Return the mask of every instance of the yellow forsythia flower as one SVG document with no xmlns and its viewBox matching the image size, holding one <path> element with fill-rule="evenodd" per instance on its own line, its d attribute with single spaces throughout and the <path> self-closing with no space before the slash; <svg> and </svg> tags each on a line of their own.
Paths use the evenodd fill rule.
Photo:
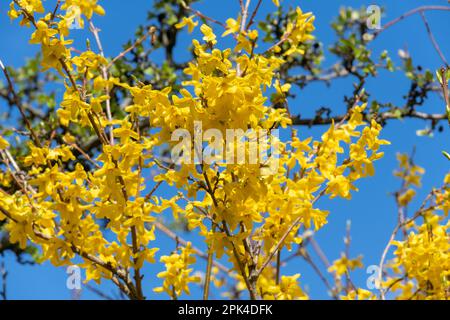
<svg viewBox="0 0 450 320">
<path fill-rule="evenodd" d="M 192 33 L 194 29 L 198 24 L 198 22 L 196 21 L 194 22 L 193 20 L 194 16 L 189 16 L 191 17 L 183 17 L 181 22 L 180 22 L 174 25 L 178 29 L 180 29 L 186 26 L 188 27 L 188 32 L 191 33 Z"/>
<path fill-rule="evenodd" d="M 0 135 L 0 150 L 3 150 L 9 147 L 9 142 L 2 137 Z"/>
<path fill-rule="evenodd" d="M 164 263 L 166 270 L 158 274 L 157 276 L 164 279 L 163 286 L 154 289 L 155 292 L 160 293 L 165 292 L 173 298 L 176 298 L 184 292 L 190 295 L 189 284 L 191 283 L 200 282 L 200 277 L 190 275 L 193 269 L 188 268 L 190 265 L 194 264 L 196 260 L 194 255 L 190 241 L 187 245 L 178 252 L 174 252 L 169 256 L 162 256 L 160 261 Z"/>
</svg>

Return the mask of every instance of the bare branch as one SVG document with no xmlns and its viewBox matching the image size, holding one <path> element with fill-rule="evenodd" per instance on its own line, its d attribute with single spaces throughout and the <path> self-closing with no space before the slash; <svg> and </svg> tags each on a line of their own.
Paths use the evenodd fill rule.
<svg viewBox="0 0 450 320">
<path fill-rule="evenodd" d="M 432 32 L 428 22 L 423 11 L 420 11 L 420 14 L 425 25 L 427 32 L 434 47 L 442 60 L 447 67 L 448 65 L 448 63 L 437 42 Z"/>
<path fill-rule="evenodd" d="M 2 279 L 2 287 L 0 292 L 0 296 L 2 299 L 3 300 L 7 300 L 7 279 L 8 273 L 5 266 L 5 262 L 3 260 L 0 265 L 0 275 Z"/>
<path fill-rule="evenodd" d="M 5 76 L 8 83 L 9 89 L 13 96 L 14 102 L 17 107 L 18 108 L 24 122 L 31 135 L 36 146 L 40 147 L 42 146 L 40 141 L 25 113 L 24 107 L 23 107 L 20 99 L 16 93 L 11 79 L 6 67 L 4 65 L 1 59 L 0 60 L 0 67 L 2 70 Z"/>
<path fill-rule="evenodd" d="M 397 18 L 385 24 L 382 29 L 378 30 L 374 35 L 375 37 L 379 35 L 381 33 L 399 22 L 412 15 L 416 14 L 420 12 L 431 11 L 450 11 L 450 7 L 448 6 L 437 6 L 432 5 L 428 6 L 424 6 L 418 7 L 407 12 L 403 14 Z"/>
<path fill-rule="evenodd" d="M 122 52 L 114 58 L 112 60 L 108 65 L 106 68 L 106 69 L 110 69 L 114 64 L 117 61 L 123 58 L 123 57 L 134 49 L 144 41 L 150 36 L 151 36 L 156 32 L 156 28 L 152 27 L 150 27 L 148 31 L 140 38 L 135 41 L 131 46 Z"/>
<path fill-rule="evenodd" d="M 109 90 L 109 86 L 108 83 L 105 89 L 105 93 L 108 97 L 106 100 L 106 113 L 108 120 L 110 123 L 109 132 L 111 145 L 114 145 L 114 138 L 112 122 L 111 103 L 111 101 L 109 95 L 110 94 Z M 93 34 L 97 44 L 100 54 L 104 59 L 106 57 L 105 56 L 101 40 L 99 34 L 99 29 L 97 29 L 91 19 L 90 21 L 89 19 L 90 29 Z M 108 68 L 107 66 L 102 65 L 101 68 L 103 78 L 107 81 L 109 79 Z"/>
</svg>

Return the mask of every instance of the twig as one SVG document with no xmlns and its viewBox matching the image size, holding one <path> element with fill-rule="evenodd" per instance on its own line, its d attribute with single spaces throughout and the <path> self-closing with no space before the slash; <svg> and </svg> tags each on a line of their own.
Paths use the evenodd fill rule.
<svg viewBox="0 0 450 320">
<path fill-rule="evenodd" d="M 420 11 L 420 14 L 425 25 L 427 32 L 432 43 L 437 52 L 442 60 L 447 67 L 448 65 L 448 63 L 437 42 L 432 32 L 428 22 L 423 11 Z"/>
<path fill-rule="evenodd" d="M 188 241 L 179 236 L 174 232 L 167 227 L 162 223 L 154 220 L 153 224 L 156 228 L 165 234 L 170 238 L 175 241 L 177 241 L 180 245 L 185 246 L 187 246 Z M 224 273 L 229 275 L 231 272 L 231 270 L 217 261 L 214 261 L 213 264 L 215 266 L 221 271 Z M 207 260 L 209 256 L 200 249 L 194 246 L 193 245 L 192 249 L 195 253 L 195 254 L 203 259 Z"/>
<path fill-rule="evenodd" d="M 2 299 L 3 300 L 7 300 L 7 279 L 8 273 L 6 270 L 5 263 L 3 260 L 2 263 L 0 265 L 0 274 L 2 278 L 2 289 L 0 292 L 0 296 Z"/>
<path fill-rule="evenodd" d="M 52 13 L 51 17 L 51 21 L 53 21 L 55 18 L 61 2 L 61 0 L 58 0 L 56 5 Z"/>
<path fill-rule="evenodd" d="M 450 7 L 446 6 L 435 6 L 431 5 L 429 6 L 422 6 L 411 10 L 403 14 L 397 18 L 392 20 L 384 25 L 383 28 L 374 33 L 375 37 L 392 26 L 403 20 L 408 17 L 417 13 L 421 12 L 434 10 L 445 11 L 450 11 Z"/>
<path fill-rule="evenodd" d="M 141 37 L 137 40 L 128 48 L 122 52 L 114 58 L 112 60 L 107 66 L 106 68 L 107 70 L 111 68 L 114 64 L 114 63 L 120 59 L 124 58 L 123 57 L 134 49 L 144 41 L 150 36 L 154 34 L 156 31 L 157 30 L 153 27 L 150 27 L 148 31 Z"/>
<path fill-rule="evenodd" d="M 109 84 L 107 84 L 105 88 L 105 93 L 108 97 L 106 100 L 106 113 L 108 120 L 110 123 L 109 132 L 111 145 L 114 145 L 114 138 L 112 121 L 111 104 L 110 98 L 109 94 L 110 94 Z M 104 59 L 106 57 L 105 56 L 101 40 L 99 34 L 99 29 L 97 29 L 91 19 L 90 21 L 89 19 L 90 29 L 93 34 L 97 44 L 100 54 Z M 102 65 L 101 67 L 102 75 L 105 81 L 108 82 L 109 76 L 108 72 L 108 68 L 106 66 Z"/>
<path fill-rule="evenodd" d="M 226 29 L 227 27 L 225 24 L 215 19 L 205 15 L 199 11 L 195 9 L 194 9 L 186 4 L 185 1 L 181 1 L 181 4 L 185 9 L 190 11 L 200 18 L 211 22 L 217 24 Z"/>
<path fill-rule="evenodd" d="M 75 143 L 71 143 L 68 145 L 72 147 L 76 150 L 87 160 L 91 163 L 97 168 L 101 168 L 99 164 L 93 160 L 90 156 Z"/>
<path fill-rule="evenodd" d="M 277 285 L 279 285 L 280 281 L 281 262 L 281 251 L 280 249 L 277 253 L 276 264 L 276 271 L 275 280 Z"/>
<path fill-rule="evenodd" d="M 310 241 L 314 250 L 321 260 L 327 269 L 328 268 L 329 268 L 331 264 L 330 263 L 328 259 L 317 242 L 314 237 L 310 237 L 309 241 Z"/>
<path fill-rule="evenodd" d="M 308 252 L 307 253 L 306 248 L 300 248 L 299 252 L 300 256 L 304 258 L 304 259 L 313 269 L 325 285 L 329 291 L 331 296 L 336 300 L 338 299 L 337 295 L 336 295 L 335 291 L 320 269 L 317 265 L 312 259 Z"/>
<path fill-rule="evenodd" d="M 388 253 L 391 246 L 399 230 L 404 226 L 414 221 L 421 216 L 427 211 L 434 209 L 433 205 L 432 207 L 424 208 L 426 203 L 434 193 L 433 190 L 427 197 L 419 210 L 415 214 L 413 217 L 407 220 L 402 223 L 398 223 L 394 229 L 384 250 L 383 251 L 379 264 L 379 278 L 378 280 L 380 288 L 379 287 L 381 299 L 385 301 L 385 292 L 381 286 L 382 282 L 384 264 Z"/>
<path fill-rule="evenodd" d="M 225 220 L 222 220 L 222 229 L 225 233 L 232 247 L 232 251 L 237 264 L 238 264 L 239 270 L 243 278 L 250 296 L 250 300 L 256 300 L 257 294 L 255 284 L 257 277 L 252 277 L 246 273 L 245 267 L 239 256 L 239 252 L 237 247 L 233 240 L 233 236 Z M 214 191 L 212 187 L 207 174 L 203 171 L 204 180 L 205 178 L 206 187 L 204 187 L 205 191 L 209 194 L 212 199 L 215 208 L 219 208 L 218 202 L 215 196 Z M 251 256 L 251 252 L 247 252 L 250 254 Z M 250 280 L 251 277 L 253 281 Z M 245 248 L 245 241 L 244 246 Z"/>
<path fill-rule="evenodd" d="M 396 284 L 406 279 L 408 277 L 404 276 L 406 277 L 402 277 L 397 279 L 390 283 L 390 284 L 386 289 L 385 294 L 389 292 L 395 285 Z"/>
<path fill-rule="evenodd" d="M 290 38 L 289 37 L 292 33 L 295 30 L 297 21 L 296 21 L 293 26 L 291 31 L 285 33 L 279 41 L 267 49 L 264 53 L 264 54 L 269 52 L 273 50 L 275 48 L 281 45 L 286 41 Z"/>
<path fill-rule="evenodd" d="M 77 247 L 73 243 L 68 243 L 74 253 L 91 262 L 109 271 L 116 277 L 113 281 L 130 297 L 134 297 L 134 289 L 132 283 L 130 283 L 126 275 L 123 270 L 119 270 L 115 268 L 108 262 L 108 263 L 95 256 L 85 252 Z M 41 239 L 45 241 L 55 241 L 55 239 L 37 230 L 33 227 L 33 232 L 36 237 Z M 0 206 L 0 212 L 10 220 L 15 223 L 19 223 L 19 221 L 13 217 L 9 211 L 4 208 Z M 125 283 L 125 287 L 121 282 L 120 284 L 119 278 Z"/>
<path fill-rule="evenodd" d="M 288 236 L 290 233 L 297 225 L 302 219 L 303 217 L 302 218 L 301 216 L 294 220 L 294 221 L 288 228 L 274 247 L 260 268 L 257 272 L 257 274 L 258 278 L 259 276 L 271 261 L 275 254 L 280 250 L 283 245 L 284 241 Z M 324 188 L 316 197 L 312 202 L 313 205 L 318 199 L 324 195 L 327 189 L 328 188 Z"/>
<path fill-rule="evenodd" d="M 243 8 L 241 5 L 241 14 L 242 12 L 241 23 L 240 31 L 241 33 L 245 32 L 245 28 L 246 22 L 248 15 L 249 7 L 251 0 L 246 0 L 245 6 Z"/>
<path fill-rule="evenodd" d="M 214 260 L 213 255 L 214 257 L 214 240 L 212 239 L 210 244 L 208 248 L 207 264 L 206 268 L 204 284 L 203 299 L 204 300 L 208 300 L 209 296 L 209 291 L 211 279 L 212 268 Z M 214 234 L 216 230 L 214 223 L 212 226 L 212 233 Z"/>
<path fill-rule="evenodd" d="M 262 2 L 262 0 L 259 0 L 252 14 L 248 24 L 247 25 L 245 29 L 247 30 L 253 25 L 254 21 L 255 18 Z"/>
<path fill-rule="evenodd" d="M 20 100 L 14 89 L 14 87 L 12 81 L 8 72 L 1 59 L 0 60 L 0 67 L 2 70 L 6 78 L 8 83 L 9 89 L 13 96 L 14 102 L 18 109 L 26 126 L 30 133 L 33 140 L 36 145 L 36 146 L 40 147 L 42 146 L 40 141 L 37 135 L 33 129 L 31 124 L 26 115 L 24 109 Z"/>
<path fill-rule="evenodd" d="M 346 235 L 344 239 L 345 251 L 345 255 L 347 259 L 350 259 L 350 254 L 351 234 L 351 222 L 349 219 L 346 224 Z M 346 289 L 348 293 L 350 291 L 350 287 L 351 285 L 355 291 L 355 287 L 352 282 L 348 270 L 345 272 L 346 278 Z"/>
<path fill-rule="evenodd" d="M 83 285 L 90 291 L 94 293 L 100 297 L 106 300 L 116 300 L 107 294 L 94 287 L 87 283 Z"/>
</svg>

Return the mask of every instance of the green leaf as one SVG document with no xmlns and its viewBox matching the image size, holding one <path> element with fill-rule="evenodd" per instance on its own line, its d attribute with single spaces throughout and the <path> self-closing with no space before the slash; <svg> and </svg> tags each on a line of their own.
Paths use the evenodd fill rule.
<svg viewBox="0 0 450 320">
<path fill-rule="evenodd" d="M 448 152 L 444 151 L 442 151 L 443 155 L 449 160 L 450 160 L 450 154 Z"/>
</svg>

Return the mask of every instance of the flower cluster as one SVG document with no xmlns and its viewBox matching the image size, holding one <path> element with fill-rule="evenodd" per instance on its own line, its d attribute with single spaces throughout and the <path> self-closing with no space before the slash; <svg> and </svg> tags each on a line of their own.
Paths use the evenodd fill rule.
<svg viewBox="0 0 450 320">
<path fill-rule="evenodd" d="M 448 218 L 448 213 L 450 206 L 450 173 L 445 178 L 442 188 L 433 190 L 413 217 L 403 223 L 405 236 L 403 240 L 392 241 L 395 247 L 394 258 L 389 264 L 392 274 L 382 285 L 394 293 L 397 299 L 409 299 L 446 300 L 449 296 L 450 258 L 449 254 L 450 250 L 449 233 L 450 222 Z M 420 176 L 423 172 L 423 169 L 413 164 L 408 155 L 398 155 L 401 170 L 394 173 L 403 179 L 403 185 L 407 188 L 411 185 L 420 186 Z M 399 197 L 399 207 L 405 207 L 410 203 L 410 199 L 405 200 L 407 191 Z M 424 220 L 420 223 L 416 220 Z"/>
<path fill-rule="evenodd" d="M 332 123 L 319 139 L 304 136 L 292 129 L 291 139 L 283 142 L 271 131 L 292 125 L 287 98 L 290 84 L 281 84 L 276 75 L 290 55 L 302 54 L 301 44 L 312 39 L 314 16 L 297 9 L 296 17 L 288 24 L 283 37 L 272 49 L 258 53 L 258 30 L 246 30 L 240 20 L 229 19 L 223 36 L 232 35 L 237 40 L 234 48 L 220 49 L 218 39 L 212 27 L 204 24 L 199 27 L 203 37 L 192 42 L 195 57 L 183 71 L 189 77 L 175 93 L 170 87 L 160 89 L 142 83 L 130 84 L 101 72 L 109 62 L 88 48 L 72 58 L 69 24 L 73 16 L 69 9 L 76 6 L 82 16 L 90 20 L 94 13 L 102 15 L 104 11 L 95 0 L 62 0 L 61 14 L 46 13 L 40 0 L 18 0 L 11 4 L 9 15 L 13 20 L 22 16 L 21 24 L 33 27 L 30 43 L 41 45 L 43 71 L 54 70 L 65 80 L 65 91 L 57 115 L 60 125 L 58 132 L 64 138 L 47 141 L 32 131 L 27 151 L 20 164 L 27 172 L 27 179 L 17 180 L 18 190 L 12 193 L 0 190 L 0 220 L 8 220 L 6 227 L 12 241 L 23 247 L 30 240 L 41 247 L 43 258 L 58 266 L 78 264 L 86 270 L 88 280 L 112 279 L 130 298 L 143 299 L 141 270 L 145 262 L 155 263 L 155 232 L 159 216 L 168 209 L 175 220 L 185 220 L 191 231 L 198 232 L 208 246 L 209 262 L 227 257 L 233 274 L 244 286 L 251 298 L 284 299 L 301 299 L 306 298 L 297 281 L 300 275 L 276 277 L 271 262 L 276 253 L 302 241 L 296 234 L 301 228 L 318 230 L 327 223 L 328 212 L 317 207 L 316 202 L 323 196 L 349 198 L 357 180 L 374 174 L 374 162 L 383 156 L 380 147 L 388 142 L 379 138 L 381 127 L 375 120 L 366 119 L 364 115 L 365 104 L 356 104 L 341 123 Z M 228 130 L 266 130 L 270 139 L 277 145 L 276 156 L 264 163 L 174 164 L 160 159 L 158 149 L 173 146 L 172 135 L 180 127 L 195 136 L 195 122 L 201 122 L 204 130 L 217 129 L 225 136 Z M 166 292 L 173 298 L 189 291 L 189 284 L 200 279 L 190 275 L 195 261 L 192 248 L 189 244 L 175 253 L 161 258 L 167 270 L 157 275 L 165 280 L 157 292 Z M 119 87 L 132 97 L 132 102 L 124 107 L 125 116 L 112 118 L 107 109 L 110 91 Z M 91 130 L 100 144 L 100 151 L 91 158 L 83 152 L 86 162 L 82 162 L 76 136 L 77 130 Z M 173 198 L 157 196 L 153 192 L 163 183 L 177 186 L 179 193 Z M 191 31 L 199 23 L 188 17 L 179 22 L 178 27 L 187 26 Z M 193 155 L 204 148 L 204 141 L 199 141 L 190 151 Z M 141 131 L 141 122 L 148 120 L 151 130 Z M 276 95 L 276 106 L 269 104 L 271 93 Z M 8 148 L 8 142 L 0 138 L 0 149 Z M 160 172 L 154 179 L 147 179 L 152 171 Z M 288 47 L 283 55 L 278 54 L 282 46 Z M 343 267 L 336 263 L 336 272 L 341 273 Z M 275 168 L 271 162 L 274 158 L 280 163 Z M 223 149 L 232 148 L 227 140 Z M 81 264 L 74 257 L 83 257 Z M 213 266 L 208 262 L 208 274 Z"/>
<path fill-rule="evenodd" d="M 196 260 L 193 252 L 191 243 L 189 243 L 183 248 L 181 248 L 179 253 L 175 252 L 168 256 L 162 256 L 160 260 L 165 265 L 166 270 L 158 274 L 158 277 L 164 279 L 163 286 L 154 289 L 154 291 L 159 293 L 166 292 L 171 298 L 175 299 L 184 292 L 188 294 L 190 293 L 189 288 L 189 283 L 195 283 L 200 281 L 200 277 L 191 275 L 193 269 L 188 267 L 194 264 Z"/>
</svg>

